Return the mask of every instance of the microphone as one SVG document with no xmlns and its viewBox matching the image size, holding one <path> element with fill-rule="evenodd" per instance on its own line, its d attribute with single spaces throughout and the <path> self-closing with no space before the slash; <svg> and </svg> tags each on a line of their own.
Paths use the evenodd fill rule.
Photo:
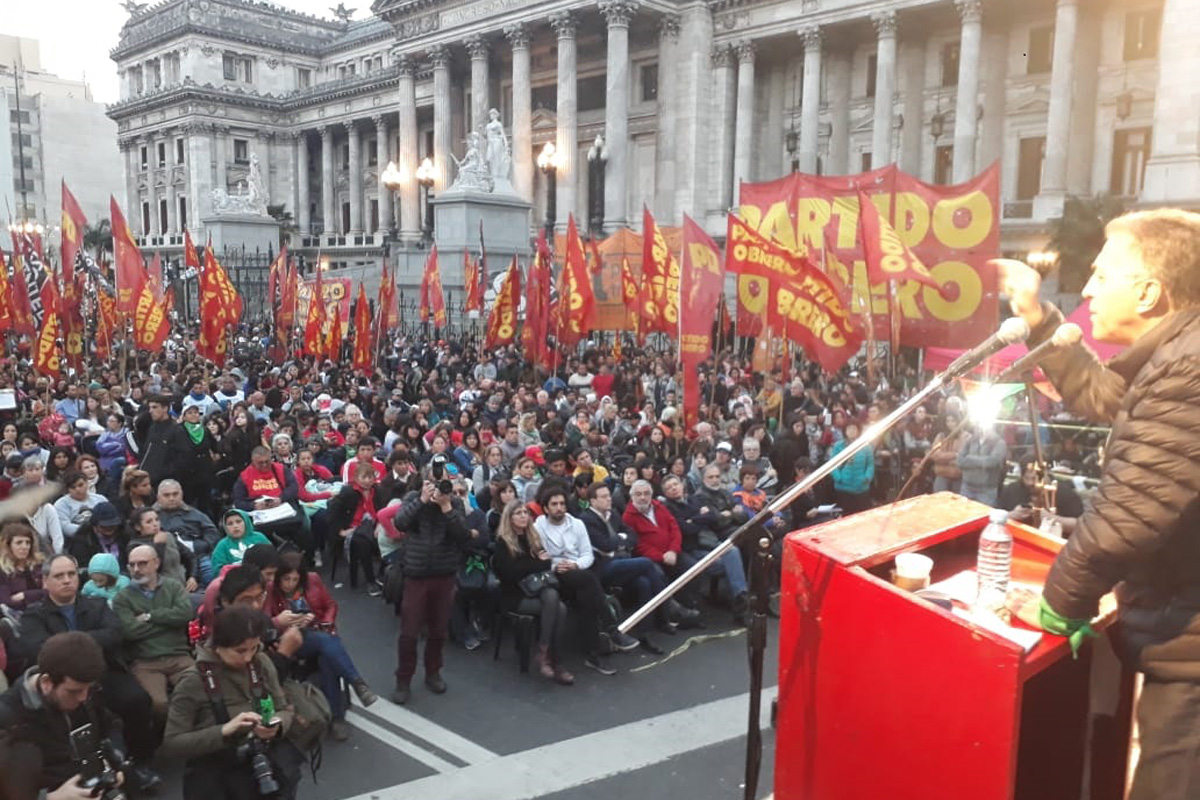
<svg viewBox="0 0 1200 800">
<path fill-rule="evenodd" d="M 1030 328 L 1024 320 L 1018 317 L 1011 317 L 1003 322 L 997 332 L 975 347 L 958 357 L 942 374 L 943 381 L 948 382 L 960 377 L 997 352 L 1010 345 L 1026 339 L 1030 334 Z"/>
<path fill-rule="evenodd" d="M 1002 383 L 1018 377 L 1031 370 L 1047 356 L 1055 351 L 1072 346 L 1080 342 L 1083 334 L 1080 326 L 1071 322 L 1065 322 L 1059 326 L 1051 337 L 1014 362 L 997 376 L 994 383 Z"/>
</svg>

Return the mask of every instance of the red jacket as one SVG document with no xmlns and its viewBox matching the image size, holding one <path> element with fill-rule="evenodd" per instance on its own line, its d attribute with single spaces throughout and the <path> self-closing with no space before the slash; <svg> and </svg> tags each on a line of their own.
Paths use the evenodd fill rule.
<svg viewBox="0 0 1200 800">
<path fill-rule="evenodd" d="M 661 563 L 666 552 L 673 552 L 678 554 L 681 550 L 682 540 L 681 531 L 675 518 L 665 506 L 657 500 L 651 500 L 655 523 L 635 508 L 632 502 L 627 505 L 622 521 L 639 537 L 635 550 L 635 555 L 649 558 L 653 561 Z"/>
<path fill-rule="evenodd" d="M 332 598 L 319 575 L 314 572 L 309 572 L 307 578 L 307 588 L 303 594 L 315 618 L 314 624 L 335 625 L 338 612 L 337 602 Z M 275 587 L 271 587 L 268 599 L 269 607 L 268 612 L 273 619 L 279 616 L 282 612 L 291 610 L 289 601 L 278 592 Z"/>
<path fill-rule="evenodd" d="M 294 471 L 298 489 L 298 494 L 300 501 L 310 503 L 325 499 L 334 497 L 335 492 L 310 492 L 304 487 L 309 479 L 298 466 Z M 313 464 L 313 476 L 320 480 L 333 482 L 334 478 L 329 470 L 320 464 Z"/>
</svg>

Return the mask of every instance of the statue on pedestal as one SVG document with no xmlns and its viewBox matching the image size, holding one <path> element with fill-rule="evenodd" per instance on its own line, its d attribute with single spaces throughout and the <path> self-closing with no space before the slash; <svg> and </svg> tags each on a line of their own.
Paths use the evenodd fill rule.
<svg viewBox="0 0 1200 800">
<path fill-rule="evenodd" d="M 470 132 L 466 141 L 467 149 L 461 161 L 451 153 L 451 157 L 455 162 L 457 169 L 457 174 L 450 190 L 461 189 L 470 191 L 491 192 L 493 187 L 492 177 L 479 150 L 479 134 L 475 132 Z"/>
<path fill-rule="evenodd" d="M 494 108 L 489 111 L 489 121 L 485 126 L 485 132 L 487 148 L 486 153 L 486 160 L 491 174 L 494 180 L 503 181 L 509 180 L 511 169 L 511 155 L 509 151 L 509 143 L 503 125 L 500 120 L 500 112 Z"/>
<path fill-rule="evenodd" d="M 213 190 L 211 195 L 214 214 L 231 214 L 268 217 L 267 207 L 269 198 L 259 167 L 259 160 L 256 153 L 251 153 L 248 178 L 239 182 L 234 193 L 230 193 L 221 186 Z"/>
</svg>

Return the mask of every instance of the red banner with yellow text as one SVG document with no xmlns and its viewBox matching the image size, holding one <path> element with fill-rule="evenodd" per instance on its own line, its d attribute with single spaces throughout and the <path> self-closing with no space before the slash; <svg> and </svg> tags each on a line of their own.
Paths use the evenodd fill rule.
<svg viewBox="0 0 1200 800">
<path fill-rule="evenodd" d="M 792 252 L 818 251 L 829 245 L 824 261 L 827 270 L 853 288 L 852 308 L 860 308 L 869 295 L 877 336 L 888 336 L 889 288 L 886 283 L 869 284 L 859 221 L 859 191 L 870 197 L 905 247 L 929 270 L 938 287 L 911 280 L 898 282 L 895 300 L 901 315 L 901 343 L 920 346 L 948 344 L 963 348 L 979 342 L 994 330 L 998 316 L 998 280 L 986 262 L 999 254 L 999 169 L 995 164 L 970 181 L 952 186 L 929 185 L 890 166 L 852 176 L 821 177 L 796 173 L 768 183 L 742 184 L 740 215 L 754 230 Z M 745 278 L 738 288 L 738 333 L 743 335 L 743 316 L 754 313 L 745 303 L 762 300 L 751 295 Z"/>
<path fill-rule="evenodd" d="M 724 270 L 720 251 L 715 243 L 694 220 L 684 214 L 681 286 L 683 307 L 687 310 L 680 322 L 680 354 L 684 373 L 683 406 L 685 425 L 689 430 L 697 422 L 700 401 L 699 382 L 699 367 L 713 352 L 711 317 L 715 317 L 718 302 L 723 302 Z"/>
<path fill-rule="evenodd" d="M 520 272 L 517 259 L 514 255 L 500 289 L 496 295 L 488 320 L 484 346 L 489 349 L 512 344 L 515 338 L 520 292 Z"/>
</svg>

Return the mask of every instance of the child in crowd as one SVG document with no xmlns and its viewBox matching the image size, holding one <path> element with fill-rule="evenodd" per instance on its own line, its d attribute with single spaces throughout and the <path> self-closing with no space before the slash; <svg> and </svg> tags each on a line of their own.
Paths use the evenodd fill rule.
<svg viewBox="0 0 1200 800">
<path fill-rule="evenodd" d="M 115 556 L 106 552 L 93 555 L 88 564 L 87 570 L 89 579 L 82 589 L 82 595 L 90 597 L 104 598 L 111 608 L 114 596 L 130 584 L 130 579 L 120 573 L 118 562 Z"/>
<path fill-rule="evenodd" d="M 249 514 L 239 509 L 229 509 L 222 519 L 221 526 L 226 535 L 216 544 L 212 558 L 212 566 L 215 574 L 219 574 L 224 567 L 231 564 L 236 565 L 241 563 L 247 549 L 256 544 L 271 544 L 270 540 L 254 528 Z"/>
</svg>

